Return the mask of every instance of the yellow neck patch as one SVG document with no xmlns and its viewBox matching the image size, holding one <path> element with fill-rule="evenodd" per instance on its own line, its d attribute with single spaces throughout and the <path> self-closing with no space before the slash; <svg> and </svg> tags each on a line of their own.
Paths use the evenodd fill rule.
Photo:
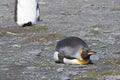
<svg viewBox="0 0 120 80">
<path fill-rule="evenodd" d="M 77 59 L 77 63 L 80 64 L 82 64 L 83 65 L 88 63 L 90 61 L 88 60 L 81 60 Z"/>
</svg>

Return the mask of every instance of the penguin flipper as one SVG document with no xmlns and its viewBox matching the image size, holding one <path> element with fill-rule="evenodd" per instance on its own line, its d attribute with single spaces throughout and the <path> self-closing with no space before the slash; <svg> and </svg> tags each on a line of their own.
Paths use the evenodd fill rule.
<svg viewBox="0 0 120 80">
<path fill-rule="evenodd" d="M 37 21 L 40 21 L 40 10 L 38 2 L 37 5 Z"/>
<path fill-rule="evenodd" d="M 14 21 L 17 22 L 17 6 L 18 2 L 19 1 L 15 0 L 14 12 Z"/>
</svg>

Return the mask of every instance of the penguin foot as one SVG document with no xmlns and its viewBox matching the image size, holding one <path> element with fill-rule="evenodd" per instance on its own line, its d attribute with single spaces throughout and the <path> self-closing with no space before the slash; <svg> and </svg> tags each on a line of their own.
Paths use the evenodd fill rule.
<svg viewBox="0 0 120 80">
<path fill-rule="evenodd" d="M 90 64 L 94 64 L 91 60 L 87 63 Z"/>
<path fill-rule="evenodd" d="M 55 61 L 55 63 L 62 64 L 64 63 L 60 61 Z"/>
<path fill-rule="evenodd" d="M 21 27 L 31 26 L 32 24 L 33 23 L 29 22 L 22 25 L 24 26 Z"/>
</svg>

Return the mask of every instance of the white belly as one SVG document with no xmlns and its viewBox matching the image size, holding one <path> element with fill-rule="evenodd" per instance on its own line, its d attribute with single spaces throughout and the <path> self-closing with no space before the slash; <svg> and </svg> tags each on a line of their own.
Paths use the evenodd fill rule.
<svg viewBox="0 0 120 80">
<path fill-rule="evenodd" d="M 38 17 L 37 4 L 37 0 L 18 0 L 17 7 L 17 24 L 21 26 L 26 23 L 31 22 L 32 24 L 36 24 L 37 19 Z"/>
</svg>

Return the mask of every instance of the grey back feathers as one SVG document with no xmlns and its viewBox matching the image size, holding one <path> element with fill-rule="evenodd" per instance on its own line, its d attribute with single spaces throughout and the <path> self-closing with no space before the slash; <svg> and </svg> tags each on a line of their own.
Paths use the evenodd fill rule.
<svg viewBox="0 0 120 80">
<path fill-rule="evenodd" d="M 55 49 L 56 51 L 60 51 L 63 50 L 64 47 L 66 49 L 66 46 L 68 50 L 76 51 L 78 48 L 86 48 L 86 49 L 89 49 L 88 45 L 83 40 L 77 37 L 68 37 L 64 39 L 59 41 L 59 42 L 57 43 L 56 49 Z M 72 50 L 73 48 L 74 50 Z M 76 50 L 75 49 L 76 49 Z M 65 50 L 66 51 L 66 50 Z"/>
</svg>

